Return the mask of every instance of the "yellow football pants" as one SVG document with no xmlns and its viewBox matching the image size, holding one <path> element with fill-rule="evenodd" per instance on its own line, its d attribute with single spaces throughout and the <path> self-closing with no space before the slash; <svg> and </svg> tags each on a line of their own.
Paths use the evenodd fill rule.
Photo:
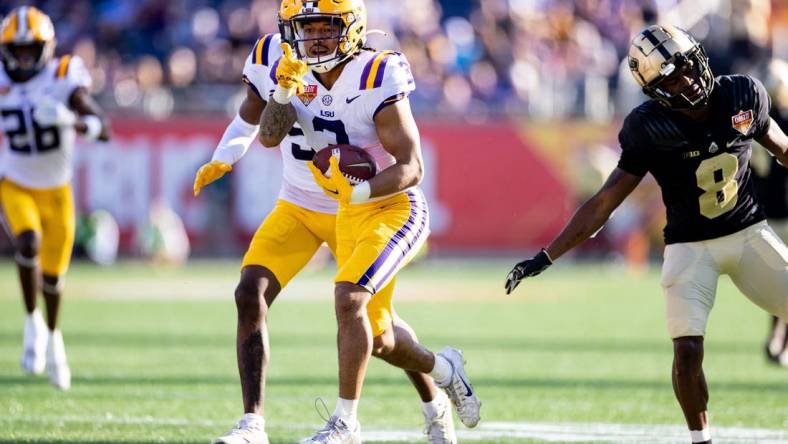
<svg viewBox="0 0 788 444">
<path fill-rule="evenodd" d="M 367 307 L 373 331 L 381 332 L 392 323 L 392 292 L 382 291 L 391 286 L 398 271 L 410 262 L 424 244 L 429 234 L 429 221 L 427 204 L 420 190 L 413 189 L 379 201 L 354 205 L 342 205 L 337 216 L 337 246 L 336 255 L 339 269 L 334 282 L 348 282 L 362 286 L 372 293 L 372 297 Z"/>
<path fill-rule="evenodd" d="M 15 237 L 26 231 L 33 231 L 39 233 L 41 240 L 39 256 L 43 274 L 53 276 L 63 276 L 69 267 L 73 245 L 76 221 L 73 197 L 70 184 L 51 189 L 29 189 L 16 184 L 5 178 L 0 184 L 0 203 L 11 230 Z"/>
<path fill-rule="evenodd" d="M 309 261 L 324 241 L 336 257 L 336 215 L 321 213 L 309 210 L 289 202 L 279 199 L 271 212 L 262 223 L 257 230 L 243 259 L 242 267 L 253 265 L 262 266 L 270 270 L 278 280 L 281 288 L 285 287 L 290 281 Z M 391 302 L 394 289 L 394 281 L 379 292 L 368 305 L 367 309 L 374 336 L 382 334 L 391 324 L 393 308 Z M 386 302 L 381 304 L 378 300 Z"/>
</svg>

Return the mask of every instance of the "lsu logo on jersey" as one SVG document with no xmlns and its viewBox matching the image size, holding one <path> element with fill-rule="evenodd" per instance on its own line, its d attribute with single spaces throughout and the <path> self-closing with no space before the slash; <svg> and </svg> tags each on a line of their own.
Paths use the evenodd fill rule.
<svg viewBox="0 0 788 444">
<path fill-rule="evenodd" d="M 318 88 L 317 85 L 305 85 L 303 94 L 298 95 L 298 98 L 303 102 L 304 106 L 308 106 L 317 96 L 318 92 Z"/>
<path fill-rule="evenodd" d="M 745 111 L 741 111 L 737 114 L 732 117 L 732 127 L 742 134 L 746 136 L 750 129 L 754 120 L 753 114 L 753 110 L 749 110 Z"/>
</svg>

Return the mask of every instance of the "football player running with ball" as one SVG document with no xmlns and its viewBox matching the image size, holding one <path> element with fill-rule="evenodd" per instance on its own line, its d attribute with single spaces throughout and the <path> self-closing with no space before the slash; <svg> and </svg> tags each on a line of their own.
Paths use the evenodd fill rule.
<svg viewBox="0 0 788 444">
<path fill-rule="evenodd" d="M 556 239 L 534 257 L 517 264 L 506 278 L 506 293 L 512 292 L 522 279 L 538 275 L 564 254 L 596 232 L 647 173 L 651 173 L 660 185 L 667 212 L 667 225 L 664 231 L 666 245 L 661 282 L 666 302 L 667 327 L 674 344 L 672 376 L 674 391 L 685 417 L 693 443 L 711 443 L 707 414 L 708 390 L 702 367 L 706 324 L 714 300 L 719 275 L 727 273 L 743 294 L 766 311 L 784 318 L 788 317 L 788 248 L 768 225 L 754 192 L 749 163 L 753 139 L 767 148 L 783 166 L 788 165 L 788 137 L 770 117 L 770 99 L 762 84 L 751 77 L 740 75 L 713 77 L 704 49 L 686 32 L 673 26 L 652 25 L 633 38 L 629 54 L 629 65 L 635 79 L 651 99 L 635 108 L 626 119 L 619 135 L 622 152 L 618 166 L 597 193 L 580 207 Z"/>
<path fill-rule="evenodd" d="M 49 17 L 34 7 L 21 6 L 11 11 L 0 25 L 0 55 L 3 64 L 0 70 L 0 114 L 4 147 L 0 167 L 0 204 L 14 240 L 15 255 L 27 316 L 24 329 L 24 343 L 21 364 L 23 371 L 29 374 L 40 374 L 46 368 L 51 384 L 66 391 L 70 386 L 71 377 L 61 332 L 58 328 L 58 317 L 64 282 L 63 277 L 69 266 L 75 232 L 75 212 L 71 186 L 73 157 L 76 133 L 89 140 L 108 140 L 108 130 L 100 109 L 88 93 L 91 79 L 81 59 L 72 55 L 53 56 L 56 44 L 54 27 Z M 47 314 L 46 322 L 36 307 L 39 289 L 43 293 Z"/>
<path fill-rule="evenodd" d="M 324 427 L 303 443 L 361 443 L 357 409 L 369 356 L 373 354 L 398 367 L 430 375 L 445 390 L 456 407 L 461 421 L 470 428 L 478 424 L 480 403 L 465 374 L 463 358 L 458 350 L 446 347 L 441 353 L 434 354 L 420 345 L 412 331 L 397 327 L 397 319 L 392 306 L 392 293 L 381 291 L 392 283 L 397 272 L 409 262 L 423 244 L 429 232 L 427 204 L 417 186 L 422 176 L 423 168 L 418 131 L 406 96 L 415 88 L 408 64 L 403 55 L 389 51 L 378 52 L 364 48 L 366 36 L 366 11 L 362 0 L 284 0 L 279 13 L 288 21 L 282 32 L 289 45 L 283 45 L 284 54 L 271 70 L 271 99 L 263 111 L 260 128 L 260 139 L 265 146 L 277 146 L 297 122 L 305 136 L 308 146 L 318 149 L 337 144 L 352 144 L 365 149 L 375 161 L 380 174 L 353 187 L 339 170 L 336 158 L 331 158 L 331 178 L 326 178 L 312 163 L 308 164 L 316 181 L 339 205 L 336 222 L 338 272 L 335 278 L 335 311 L 338 324 L 339 396 L 335 410 Z"/>
<path fill-rule="evenodd" d="M 305 265 L 324 242 L 336 256 L 336 200 L 328 197 L 316 183 L 307 165 L 316 153 L 307 143 L 300 128 L 294 125 L 280 143 L 284 173 L 279 198 L 275 207 L 258 228 L 243 259 L 240 281 L 235 291 L 237 314 L 237 358 L 245 415 L 234 428 L 215 440 L 215 444 L 265 444 L 269 442 L 265 431 L 264 408 L 264 388 L 270 352 L 266 318 L 270 307 L 280 292 Z M 259 39 L 245 63 L 242 80 L 247 84 L 247 94 L 235 119 L 229 124 L 210 161 L 198 170 L 194 183 L 194 195 L 198 195 L 203 187 L 224 176 L 244 155 L 258 134 L 260 117 L 270 100 L 268 91 L 274 88 L 271 69 L 282 55 L 281 34 L 269 34 Z M 445 394 L 436 390 L 433 379 L 421 372 L 405 370 L 421 398 L 426 432 L 430 444 L 454 444 L 456 438 L 450 404 Z M 409 325 L 399 317 L 394 317 L 393 327 L 397 334 L 415 338 Z M 378 292 L 389 301 L 394 287 L 393 281 Z M 280 13 L 280 27 L 286 26 Z M 382 352 L 377 355 L 384 358 L 388 355 Z"/>
</svg>

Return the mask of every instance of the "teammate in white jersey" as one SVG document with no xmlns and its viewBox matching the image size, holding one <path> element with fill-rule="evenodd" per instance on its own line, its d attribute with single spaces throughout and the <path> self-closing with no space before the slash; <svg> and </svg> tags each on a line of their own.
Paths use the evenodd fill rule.
<svg viewBox="0 0 788 444">
<path fill-rule="evenodd" d="M 323 429 L 303 443 L 360 443 L 361 439 L 357 407 L 369 357 L 374 354 L 403 369 L 430 374 L 456 405 L 460 420 L 470 428 L 478 424 L 480 403 L 465 374 L 463 358 L 459 351 L 448 347 L 436 355 L 419 344 L 412 333 L 398 330 L 390 293 L 384 293 L 398 271 L 410 261 L 423 244 L 429 232 L 427 204 L 417 185 L 421 180 L 423 168 L 418 132 L 406 97 L 415 87 L 407 60 L 400 54 L 390 51 L 378 52 L 364 48 L 366 37 L 366 10 L 362 0 L 283 0 L 279 14 L 289 20 L 281 31 L 295 48 L 297 57 L 289 45 L 283 45 L 284 54 L 271 69 L 272 99 L 264 109 L 261 120 L 260 139 L 265 146 L 277 146 L 297 121 L 310 146 L 317 150 L 336 144 L 354 144 L 364 149 L 375 159 L 380 174 L 353 187 L 339 171 L 336 158 L 331 157 L 331 179 L 326 178 L 309 162 L 314 177 L 328 195 L 340 201 L 337 216 L 337 258 L 339 270 L 335 279 L 335 308 L 338 324 L 339 374 L 339 398 L 334 412 Z"/>
<path fill-rule="evenodd" d="M 87 92 L 92 80 L 79 57 L 69 55 L 53 58 L 56 43 L 54 28 L 50 18 L 36 8 L 23 6 L 13 10 L 0 25 L 0 53 L 3 65 L 0 71 L 0 123 L 4 132 L 2 156 L 0 160 L 0 200 L 5 219 L 14 238 L 17 265 L 27 314 L 24 333 L 24 344 L 21 366 L 26 373 L 37 374 L 47 369 L 51 382 L 63 390 L 70 388 L 70 370 L 68 366 L 61 332 L 57 327 L 59 309 L 63 288 L 63 276 L 68 268 L 74 239 L 75 217 L 71 186 L 72 162 L 76 133 L 90 140 L 108 140 L 108 130 L 99 108 Z M 47 309 L 46 324 L 36 306 L 39 281 Z"/>
<path fill-rule="evenodd" d="M 324 241 L 334 253 L 336 249 L 335 235 L 337 203 L 326 195 L 315 182 L 306 164 L 311 161 L 315 153 L 306 142 L 300 129 L 294 126 L 280 144 L 284 172 L 282 185 L 276 206 L 259 227 L 243 260 L 240 281 L 235 292 L 237 314 L 237 356 L 245 415 L 234 428 L 213 443 L 268 443 L 264 418 L 264 391 L 269 352 L 266 318 L 268 310 L 281 290 L 304 266 Z M 213 155 L 212 160 L 200 168 L 195 178 L 194 193 L 198 195 L 201 188 L 223 176 L 247 151 L 258 131 L 258 122 L 269 98 L 270 70 L 282 54 L 280 34 L 270 34 L 259 39 L 245 63 L 242 80 L 247 84 L 247 94 L 236 117 L 227 128 Z M 445 395 L 436 391 L 430 377 L 415 371 L 406 371 L 422 399 L 428 442 L 434 444 L 451 444 L 456 442 L 450 407 Z M 398 317 L 394 325 L 404 334 L 412 336 L 412 329 Z M 393 291 L 393 284 L 380 291 L 387 294 Z"/>
</svg>

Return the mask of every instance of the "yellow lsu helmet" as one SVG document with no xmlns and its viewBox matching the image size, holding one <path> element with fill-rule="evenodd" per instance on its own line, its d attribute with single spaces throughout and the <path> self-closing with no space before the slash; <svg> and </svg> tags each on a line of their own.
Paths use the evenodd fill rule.
<svg viewBox="0 0 788 444">
<path fill-rule="evenodd" d="M 279 15 L 280 31 L 283 39 L 293 46 L 299 59 L 304 60 L 311 70 L 320 73 L 327 72 L 356 53 L 360 51 L 366 41 L 367 27 L 367 13 L 363 0 L 283 0 L 280 6 Z M 319 20 L 328 20 L 332 25 L 336 25 L 338 32 L 333 38 L 337 43 L 336 48 L 332 54 L 309 57 L 306 50 L 305 43 L 311 40 L 327 40 L 331 38 L 306 38 L 304 32 L 304 25 Z"/>
<path fill-rule="evenodd" d="M 27 80 L 46 66 L 53 56 L 56 43 L 54 26 L 50 18 L 38 9 L 31 6 L 21 6 L 11 11 L 0 24 L 0 55 L 7 71 L 15 80 Z"/>
<path fill-rule="evenodd" d="M 697 109 L 707 104 L 714 86 L 714 78 L 710 69 L 708 58 L 701 44 L 685 31 L 672 25 L 651 25 L 643 30 L 633 38 L 629 52 L 628 62 L 631 73 L 646 95 L 673 109 Z M 662 86 L 663 81 L 672 76 L 683 76 L 691 80 L 683 90 L 676 92 L 672 92 Z"/>
</svg>

